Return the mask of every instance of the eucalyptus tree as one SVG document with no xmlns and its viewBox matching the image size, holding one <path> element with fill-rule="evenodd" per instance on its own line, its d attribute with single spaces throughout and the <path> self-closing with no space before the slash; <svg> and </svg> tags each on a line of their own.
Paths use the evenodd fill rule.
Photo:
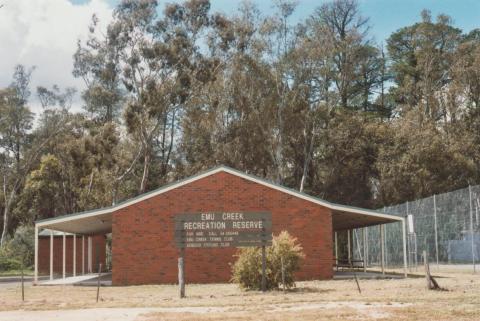
<svg viewBox="0 0 480 321">
<path fill-rule="evenodd" d="M 275 2 L 275 7 L 276 11 L 274 15 L 268 18 L 262 26 L 261 33 L 265 40 L 265 58 L 267 63 L 269 63 L 274 87 L 272 88 L 278 98 L 278 102 L 272 105 L 271 115 L 272 119 L 270 127 L 270 143 L 272 151 L 273 168 L 276 182 L 282 184 L 288 175 L 286 155 L 286 148 L 287 142 L 286 131 L 287 121 L 286 116 L 287 110 L 295 101 L 297 97 L 296 92 L 291 89 L 294 76 L 292 72 L 292 63 L 290 56 L 296 42 L 296 36 L 294 28 L 291 24 L 290 19 L 295 10 L 297 5 L 296 1 L 286 0 L 280 0 Z"/>
<path fill-rule="evenodd" d="M 95 40 L 95 51 L 111 54 L 113 58 L 108 60 L 109 70 L 115 77 L 115 84 L 121 84 L 120 90 L 124 107 L 123 118 L 128 133 L 137 144 L 141 155 L 139 161 L 141 165 L 140 172 L 139 194 L 147 190 L 151 171 L 155 170 L 161 181 L 169 171 L 176 138 L 178 134 L 177 128 L 184 104 L 189 100 L 195 87 L 209 78 L 210 65 L 203 58 L 200 50 L 199 39 L 210 22 L 209 9 L 211 4 L 206 0 L 194 0 L 166 5 L 162 16 L 158 15 L 157 1 L 151 0 L 134 1 L 124 0 L 114 9 L 113 20 L 107 28 L 107 40 Z M 79 55 L 90 48 L 79 46 Z M 90 74 L 96 81 L 100 81 L 100 74 Z M 113 97 L 118 88 L 106 90 Z M 93 62 L 86 60 L 81 63 L 92 64 Z M 108 79 L 113 82 L 113 76 Z"/>
<path fill-rule="evenodd" d="M 455 54 L 454 61 L 451 67 L 452 75 L 452 79 L 456 85 L 460 87 L 464 104 L 471 109 L 480 109 L 480 29 L 475 29 L 464 36 Z"/>
<path fill-rule="evenodd" d="M 0 246 L 4 245 L 9 230 L 9 226 L 11 211 L 18 193 L 21 190 L 25 175 L 28 171 L 32 161 L 27 155 L 32 139 L 30 132 L 33 121 L 33 115 L 27 105 L 30 94 L 29 84 L 33 68 L 28 69 L 21 65 L 17 65 L 13 75 L 13 81 L 9 87 L 0 91 L 0 151 L 2 164 L 0 164 L 0 170 L 2 175 L 3 203 L 3 221 L 2 232 L 0 240 Z"/>
<path fill-rule="evenodd" d="M 455 54 L 461 39 L 461 30 L 453 27 L 450 17 L 443 15 L 438 16 L 436 22 L 433 22 L 429 11 L 425 9 L 422 13 L 422 21 L 400 29 L 392 34 L 387 40 L 389 56 L 391 60 L 391 67 L 395 84 L 392 91 L 400 108 L 404 111 L 414 108 L 420 108 L 426 117 L 434 120 L 445 119 L 445 112 L 439 107 L 439 98 L 442 94 L 442 90 L 448 87 L 452 76 L 450 68 L 454 63 Z"/>
<path fill-rule="evenodd" d="M 29 173 L 40 157 L 46 146 L 58 133 L 66 125 L 65 121 L 61 120 L 53 124 L 54 130 L 45 133 L 41 133 L 33 129 L 33 114 L 28 106 L 28 101 L 31 94 L 29 86 L 33 68 L 28 69 L 18 64 L 13 75 L 13 80 L 10 86 L 0 92 L 0 158 L 2 162 L 0 165 L 0 170 L 2 177 L 3 196 L 4 200 L 3 209 L 3 222 L 2 233 L 0 241 L 0 246 L 4 245 L 7 236 L 9 232 L 11 216 L 19 194 L 24 186 L 25 180 Z"/>
<path fill-rule="evenodd" d="M 210 59 L 215 63 L 213 80 L 198 90 L 188 105 L 182 123 L 182 149 L 188 172 L 193 172 L 218 164 L 225 164 L 263 176 L 271 176 L 272 158 L 271 137 L 269 131 L 272 115 L 269 108 L 277 103 L 269 64 L 263 59 L 264 51 L 264 40 L 260 33 L 263 18 L 257 8 L 251 3 L 244 2 L 239 7 L 238 14 L 228 17 L 218 14 L 212 19 L 212 26 L 207 41 Z"/>
<path fill-rule="evenodd" d="M 99 20 L 95 14 L 92 18 L 92 23 L 89 29 L 90 32 L 88 40 L 83 44 L 79 41 L 77 45 L 77 50 L 74 55 L 74 63 L 73 76 L 83 79 L 86 88 L 82 93 L 85 111 L 90 115 L 92 119 L 100 124 L 104 124 L 110 122 L 118 122 L 123 98 L 123 94 L 121 86 L 119 56 L 119 49 L 115 42 L 116 40 L 112 33 L 115 32 L 110 26 L 107 30 L 106 35 L 99 34 L 95 32 L 98 27 Z"/>
<path fill-rule="evenodd" d="M 365 55 L 365 46 L 369 46 L 368 33 L 368 19 L 361 16 L 358 4 L 356 0 L 335 0 L 324 4 L 316 10 L 314 14 L 310 17 L 310 24 L 317 25 L 316 30 L 324 32 L 324 36 L 328 37 L 329 41 L 332 45 L 332 60 L 333 64 L 332 81 L 335 87 L 339 100 L 338 105 L 344 108 L 349 108 L 354 107 L 352 100 L 358 96 L 364 94 L 363 90 L 354 84 L 363 77 L 358 72 L 357 66 L 362 62 L 369 59 L 371 55 Z"/>
</svg>

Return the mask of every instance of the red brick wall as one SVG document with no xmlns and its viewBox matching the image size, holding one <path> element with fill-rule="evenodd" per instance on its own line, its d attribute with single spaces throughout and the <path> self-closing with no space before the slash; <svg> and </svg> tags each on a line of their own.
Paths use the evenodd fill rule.
<svg viewBox="0 0 480 321">
<path fill-rule="evenodd" d="M 276 236 L 284 229 L 297 238 L 303 247 L 306 257 L 297 276 L 299 280 L 312 279 L 328 279 L 332 277 L 332 228 L 331 211 L 326 208 L 225 172 L 220 172 L 122 209 L 113 214 L 112 267 L 113 285 L 169 283 L 177 283 L 177 262 L 179 250 L 174 243 L 174 214 L 189 212 L 229 212 L 268 211 L 272 213 L 273 232 Z M 228 282 L 231 277 L 231 264 L 234 260 L 233 256 L 237 250 L 233 248 L 199 249 L 187 248 L 185 252 L 185 278 L 188 283 Z"/>
<path fill-rule="evenodd" d="M 96 273 L 98 270 L 98 264 L 101 263 L 103 267 L 105 267 L 106 257 L 106 237 L 103 235 L 92 236 L 92 265 Z M 39 275 L 50 275 L 50 236 L 41 236 L 39 239 L 39 260 L 38 265 Z M 63 275 L 63 236 L 54 236 L 53 247 L 53 271 L 54 275 Z M 66 239 L 66 260 L 65 264 L 66 268 L 66 275 L 69 276 L 73 275 L 73 236 L 67 234 Z M 77 235 L 75 244 L 76 246 L 76 274 L 81 276 L 82 270 L 82 237 Z M 84 242 L 84 252 L 85 250 L 84 267 L 85 273 L 87 273 L 88 263 L 88 237 L 85 235 Z"/>
</svg>

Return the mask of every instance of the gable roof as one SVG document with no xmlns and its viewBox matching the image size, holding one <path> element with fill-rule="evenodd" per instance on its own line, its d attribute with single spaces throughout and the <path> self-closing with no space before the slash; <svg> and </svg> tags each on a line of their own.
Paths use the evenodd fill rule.
<svg viewBox="0 0 480 321">
<path fill-rule="evenodd" d="M 113 206 L 98 209 L 94 210 L 69 214 L 57 217 L 44 219 L 36 221 L 36 227 L 49 226 L 55 223 L 58 223 L 112 213 L 121 209 L 175 189 L 220 172 L 225 172 L 268 187 L 304 200 L 323 206 L 332 210 L 344 213 L 353 213 L 366 215 L 385 219 L 391 221 L 403 221 L 402 217 L 383 213 L 373 210 L 332 203 L 310 195 L 289 188 L 249 174 L 240 171 L 223 165 L 189 177 L 166 185 L 157 189 L 130 199 L 121 202 Z"/>
</svg>

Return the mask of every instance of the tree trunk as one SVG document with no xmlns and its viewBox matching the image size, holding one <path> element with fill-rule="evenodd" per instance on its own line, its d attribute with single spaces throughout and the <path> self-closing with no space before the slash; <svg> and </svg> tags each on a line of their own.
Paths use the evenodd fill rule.
<svg viewBox="0 0 480 321">
<path fill-rule="evenodd" d="M 302 178 L 301 179 L 299 191 L 303 193 L 305 182 L 307 177 L 309 164 L 310 163 L 313 150 L 313 147 L 315 135 L 313 131 L 312 136 L 313 137 L 311 137 L 309 146 L 307 148 L 307 136 L 305 131 L 305 158 L 303 168 Z"/>
<path fill-rule="evenodd" d="M 3 248 L 5 242 L 8 229 L 9 211 L 9 206 L 7 205 L 5 205 L 3 216 L 3 226 L 2 233 L 0 241 L 0 248 Z"/>
<path fill-rule="evenodd" d="M 140 191 L 140 194 L 145 192 L 149 173 L 150 161 L 150 154 L 148 150 L 146 149 L 144 156 L 144 165 L 143 174 L 142 178 L 139 193 Z"/>
<path fill-rule="evenodd" d="M 5 193 L 5 206 L 3 216 L 3 226 L 2 233 L 0 241 L 0 249 L 4 246 L 6 239 L 8 231 L 9 218 L 10 212 L 11 207 L 13 203 L 13 200 L 16 194 L 16 189 L 12 190 L 7 200 L 7 197 Z M 6 193 L 6 189 L 4 185 L 4 189 Z"/>
</svg>

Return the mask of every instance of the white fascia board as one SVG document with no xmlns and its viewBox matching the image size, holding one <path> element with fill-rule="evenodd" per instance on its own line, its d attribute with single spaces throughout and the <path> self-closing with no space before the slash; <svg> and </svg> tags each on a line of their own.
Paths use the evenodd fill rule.
<svg viewBox="0 0 480 321">
<path fill-rule="evenodd" d="M 82 214 L 60 217 L 43 221 L 40 221 L 35 224 L 37 227 L 48 226 L 54 224 L 82 219 L 110 213 L 143 201 L 169 191 L 188 184 L 198 180 L 215 174 L 219 172 L 225 172 L 268 187 L 282 192 L 311 202 L 325 207 L 334 210 L 372 216 L 391 220 L 402 221 L 402 217 L 386 214 L 376 212 L 376 211 L 358 208 L 354 208 L 347 206 L 331 203 L 317 198 L 264 180 L 224 166 L 219 167 L 194 176 L 151 192 L 126 201 L 115 206 L 108 208 L 96 210 Z"/>
<path fill-rule="evenodd" d="M 169 191 L 190 183 L 208 176 L 215 174 L 224 170 L 223 166 L 192 177 L 164 187 L 156 191 L 151 192 L 132 199 L 111 207 L 103 209 L 95 210 L 83 214 L 73 215 L 64 216 L 35 223 L 36 227 L 48 226 L 54 224 L 92 217 L 110 213 L 143 201 Z"/>
</svg>

